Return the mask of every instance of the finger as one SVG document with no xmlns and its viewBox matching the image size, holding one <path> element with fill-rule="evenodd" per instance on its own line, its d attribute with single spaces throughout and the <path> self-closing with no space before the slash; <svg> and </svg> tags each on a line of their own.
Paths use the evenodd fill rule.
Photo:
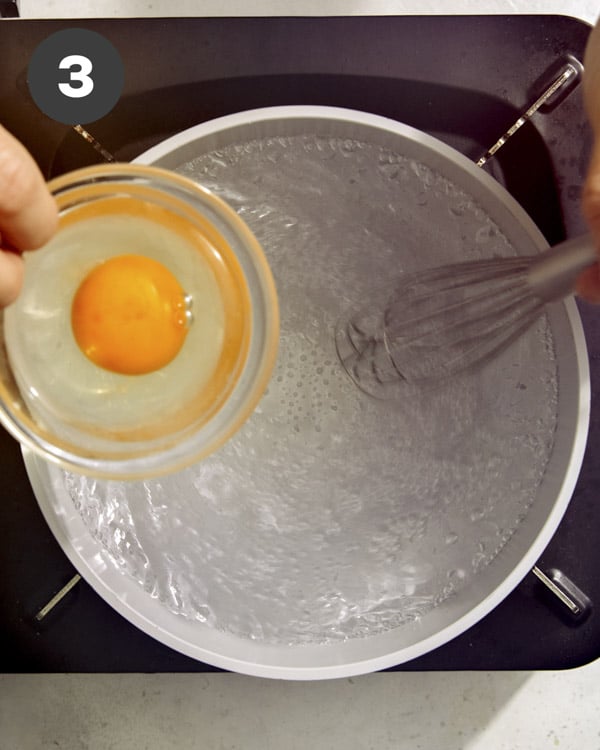
<svg viewBox="0 0 600 750">
<path fill-rule="evenodd" d="M 600 268 L 596 265 L 587 269 L 579 276 L 577 281 L 576 292 L 579 296 L 588 301 L 596 304 L 600 303 Z"/>
<path fill-rule="evenodd" d="M 27 250 L 39 247 L 49 239 L 57 228 L 58 219 L 56 203 L 50 194 L 41 173 L 32 157 L 20 142 L 0 126 L 0 226 L 4 242 L 18 250 Z"/>
<path fill-rule="evenodd" d="M 582 195 L 582 208 L 583 214 L 595 238 L 600 241 L 600 142 L 597 142 L 591 157 L 587 175 L 584 185 Z"/>
<path fill-rule="evenodd" d="M 597 137 L 594 147 L 582 193 L 582 212 L 598 248 L 600 248 L 600 142 Z M 587 269 L 577 278 L 576 292 L 579 296 L 588 301 L 596 304 L 600 303 L 600 266 L 598 264 Z M 600 249 L 598 253 L 600 262 Z"/>
<path fill-rule="evenodd" d="M 600 133 L 600 98 L 598 94 L 600 87 L 600 22 L 592 30 L 587 42 L 584 59 L 583 92 L 585 106 L 589 121 L 597 138 Z"/>
<path fill-rule="evenodd" d="M 0 307 L 5 307 L 15 300 L 21 288 L 23 282 L 24 266 L 23 260 L 17 253 L 0 250 Z"/>
</svg>

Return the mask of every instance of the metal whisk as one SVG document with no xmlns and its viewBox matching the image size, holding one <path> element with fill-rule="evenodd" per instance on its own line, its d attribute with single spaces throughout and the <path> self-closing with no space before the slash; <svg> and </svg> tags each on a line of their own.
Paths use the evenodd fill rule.
<svg viewBox="0 0 600 750">
<path fill-rule="evenodd" d="M 578 274 L 597 260 L 596 248 L 589 234 L 562 243 L 539 255 L 493 259 L 452 264 L 402 277 L 383 306 L 380 301 L 357 312 L 340 326 L 336 335 L 338 354 L 346 369 L 358 386 L 376 396 L 385 395 L 391 385 L 400 381 L 418 383 L 443 379 L 485 363 L 505 348 L 531 326 L 542 313 L 546 304 L 563 298 L 572 292 Z"/>
</svg>

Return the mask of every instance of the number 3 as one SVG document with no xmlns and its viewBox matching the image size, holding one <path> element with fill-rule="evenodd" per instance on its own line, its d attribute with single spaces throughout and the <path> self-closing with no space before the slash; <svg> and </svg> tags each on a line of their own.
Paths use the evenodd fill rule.
<svg viewBox="0 0 600 750">
<path fill-rule="evenodd" d="M 92 91 L 94 87 L 94 81 L 89 75 L 92 71 L 93 67 L 90 59 L 82 55 L 75 54 L 64 57 L 59 64 L 59 69 L 66 69 L 70 70 L 70 83 L 58 83 L 58 87 L 63 95 L 73 98 L 82 98 L 88 96 Z M 71 82 L 77 82 L 81 85 L 73 86 Z M 78 71 L 71 68 L 79 66 Z"/>
</svg>

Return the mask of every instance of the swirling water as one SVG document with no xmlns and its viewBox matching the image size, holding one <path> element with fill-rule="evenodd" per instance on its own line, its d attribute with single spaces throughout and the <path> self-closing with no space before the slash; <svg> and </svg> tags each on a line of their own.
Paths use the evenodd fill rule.
<svg viewBox="0 0 600 750">
<path fill-rule="evenodd" d="M 278 287 L 282 326 L 278 361 L 267 392 L 249 421 L 219 452 L 186 471 L 158 480 L 125 484 L 64 474 L 66 485 L 91 533 L 100 540 L 115 565 L 176 614 L 246 638 L 278 643 L 320 643 L 375 634 L 418 618 L 473 580 L 509 540 L 533 501 L 552 449 L 557 410 L 557 377 L 551 330 L 545 317 L 490 367 L 428 391 L 400 391 L 389 401 L 377 401 L 356 389 L 336 357 L 334 333 L 337 322 L 349 307 L 373 297 L 395 274 L 453 260 L 515 254 L 506 237 L 469 194 L 423 164 L 367 143 L 309 136 L 255 140 L 199 156 L 178 169 L 223 197 L 251 227 L 267 254 Z"/>
</svg>

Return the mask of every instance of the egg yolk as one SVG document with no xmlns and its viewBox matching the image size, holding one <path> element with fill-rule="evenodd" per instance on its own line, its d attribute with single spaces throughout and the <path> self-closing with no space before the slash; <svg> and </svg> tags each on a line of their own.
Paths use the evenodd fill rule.
<svg viewBox="0 0 600 750">
<path fill-rule="evenodd" d="M 93 269 L 84 279 L 74 295 L 71 312 L 71 323 L 76 342 L 85 355 L 98 366 L 116 373 L 131 375 L 145 374 L 163 368 L 177 355 L 186 337 L 188 324 L 186 296 L 174 275 L 160 262 L 144 256 L 131 254 L 112 257 Z"/>
</svg>

